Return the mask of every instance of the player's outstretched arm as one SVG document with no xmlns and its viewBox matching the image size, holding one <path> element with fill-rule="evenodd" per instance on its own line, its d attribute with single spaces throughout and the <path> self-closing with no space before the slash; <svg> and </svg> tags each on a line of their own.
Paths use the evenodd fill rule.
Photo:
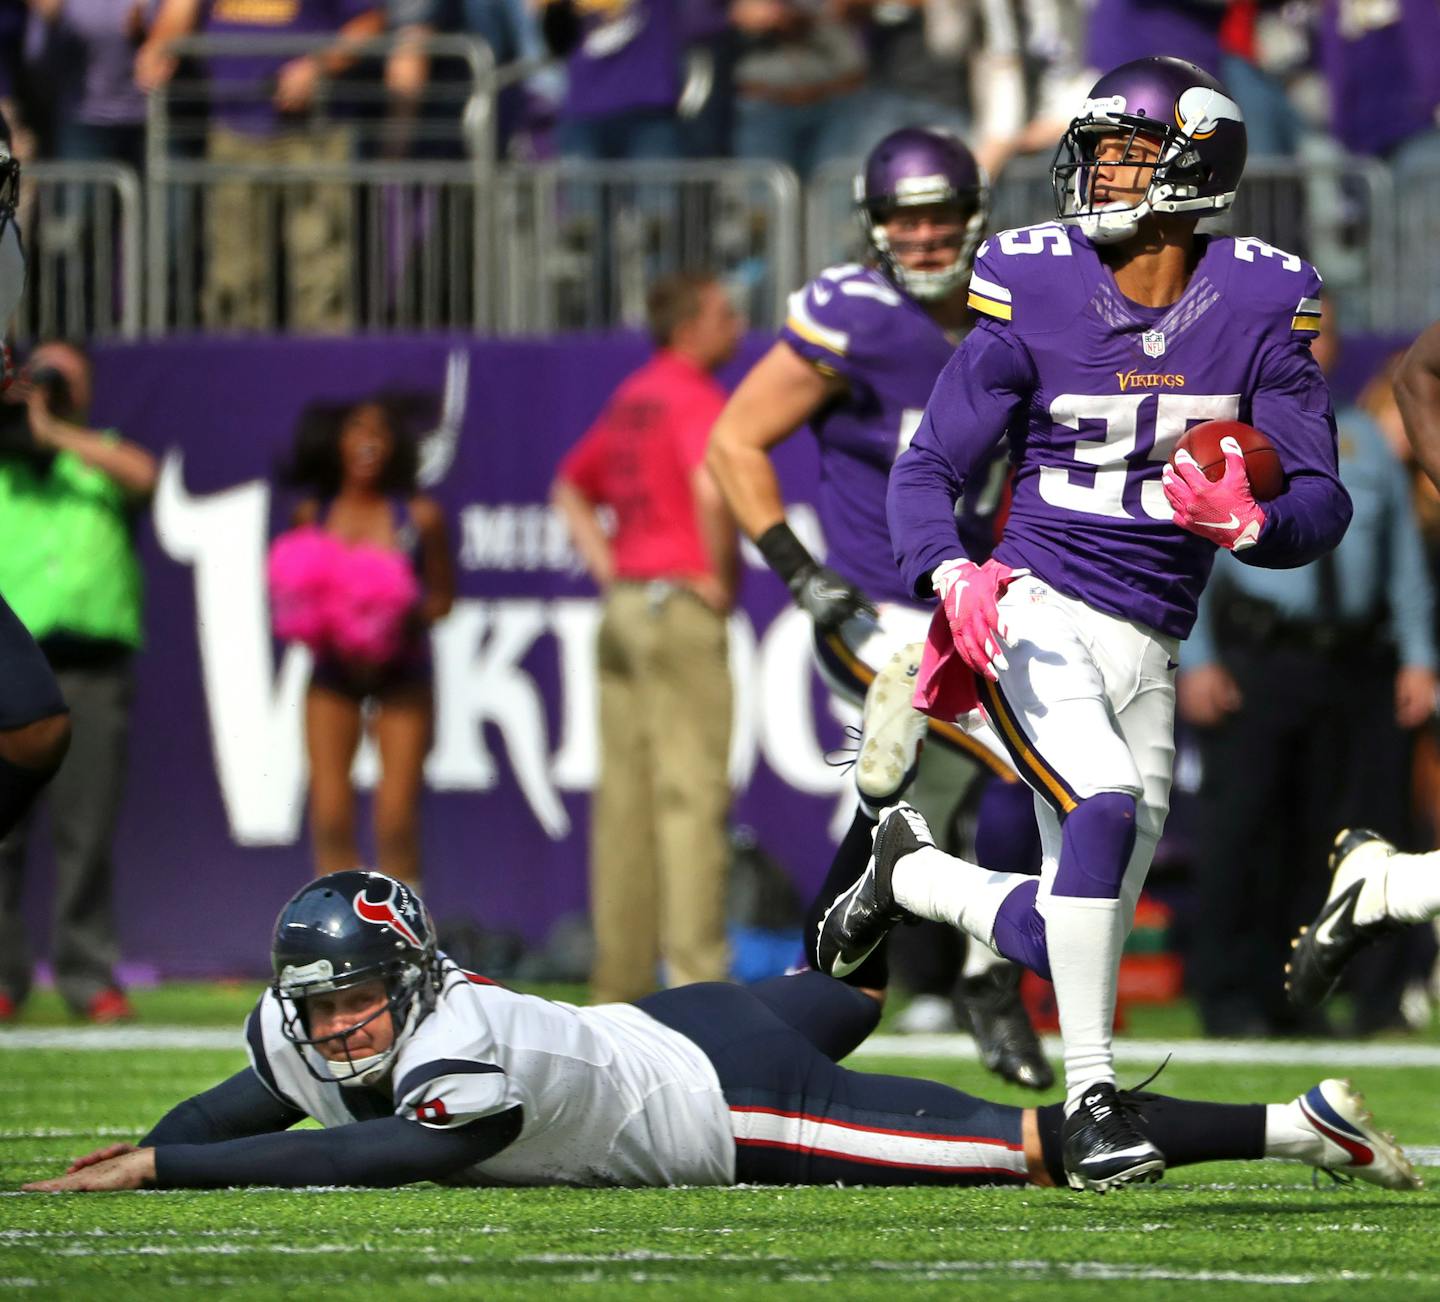
<svg viewBox="0 0 1440 1302">
<path fill-rule="evenodd" d="M 1422 468 L 1436 486 L 1440 488 L 1440 321 L 1423 331 L 1406 354 L 1396 374 L 1396 396 L 1408 438 Z"/>
<path fill-rule="evenodd" d="M 302 1187 L 317 1185 L 388 1187 L 425 1180 L 442 1180 L 501 1151 L 519 1135 L 524 1116 L 518 1106 L 464 1125 L 437 1129 L 397 1116 L 326 1129 L 264 1134 L 214 1143 L 173 1144 L 139 1148 L 61 1177 L 24 1186 L 26 1192 L 91 1192 L 154 1186 L 159 1188 Z"/>
<path fill-rule="evenodd" d="M 173 1107 L 136 1146 L 128 1143 L 110 1144 L 74 1160 L 63 1176 L 25 1186 L 31 1192 L 99 1191 L 140 1188 L 155 1183 L 154 1147 L 161 1144 L 213 1144 L 240 1137 L 285 1130 L 303 1118 L 304 1113 L 275 1097 L 252 1068 L 247 1067 L 218 1085 Z"/>
</svg>

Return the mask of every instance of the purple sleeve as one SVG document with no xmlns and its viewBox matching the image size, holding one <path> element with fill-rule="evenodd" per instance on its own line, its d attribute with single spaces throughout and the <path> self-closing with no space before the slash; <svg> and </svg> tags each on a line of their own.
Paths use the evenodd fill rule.
<svg viewBox="0 0 1440 1302">
<path fill-rule="evenodd" d="M 968 479 L 1006 433 L 1018 411 L 1022 410 L 1035 384 L 1033 365 L 1022 345 L 1003 326 L 981 318 L 941 373 L 911 445 L 896 461 L 889 479 L 887 498 L 888 520 L 896 561 L 910 590 L 923 599 L 933 596 L 930 575 L 941 562 L 965 554 L 956 525 L 954 506 Z"/>
<path fill-rule="evenodd" d="M 1258 384 L 1251 405 L 1251 423 L 1269 436 L 1279 452 L 1287 478 L 1286 491 L 1263 507 L 1267 518 L 1255 547 L 1236 554 L 1242 562 L 1266 568 L 1290 568 L 1304 565 L 1334 548 L 1343 537 L 1352 515 L 1352 503 L 1338 476 L 1336 427 L 1327 387 L 1306 343 L 1296 338 L 1271 345 L 1262 358 Z"/>
</svg>

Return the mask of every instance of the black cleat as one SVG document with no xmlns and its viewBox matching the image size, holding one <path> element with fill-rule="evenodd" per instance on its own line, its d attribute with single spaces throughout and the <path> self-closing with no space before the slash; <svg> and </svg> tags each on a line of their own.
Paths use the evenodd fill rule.
<svg viewBox="0 0 1440 1302">
<path fill-rule="evenodd" d="M 1398 924 L 1385 917 L 1363 925 L 1355 922 L 1356 903 L 1369 875 L 1383 868 L 1396 848 L 1377 833 L 1359 828 L 1342 830 L 1337 836 L 1328 861 L 1333 876 L 1330 892 L 1318 915 L 1291 941 L 1293 954 L 1286 966 L 1285 986 L 1292 1002 L 1301 1007 L 1313 1007 L 1328 998 L 1346 964 L 1354 954 L 1379 936 L 1396 930 Z"/>
<path fill-rule="evenodd" d="M 1089 1189 L 1101 1194 L 1125 1184 L 1158 1181 L 1164 1174 L 1165 1158 L 1158 1148 L 1140 1132 L 1130 1114 L 1133 1106 L 1121 1097 L 1113 1084 L 1104 1081 L 1086 1089 L 1078 1109 L 1065 1120 L 1063 1130 L 1063 1161 L 1068 1183 L 1074 1190 Z"/>
<path fill-rule="evenodd" d="M 839 978 L 855 970 L 879 945 L 894 925 L 912 916 L 893 899 L 892 876 L 895 864 L 905 855 L 934 843 L 923 817 L 911 807 L 902 803 L 887 811 L 874 832 L 872 854 L 862 875 L 850 889 L 835 899 L 819 923 L 817 957 L 822 971 Z"/>
<path fill-rule="evenodd" d="M 1054 1073 L 1044 1054 L 1020 995 L 1021 971 L 1014 963 L 999 964 L 982 974 L 962 979 L 955 1001 L 957 1022 L 971 1031 L 986 1067 L 1007 1081 L 1037 1091 L 1048 1090 L 1054 1083 Z"/>
</svg>

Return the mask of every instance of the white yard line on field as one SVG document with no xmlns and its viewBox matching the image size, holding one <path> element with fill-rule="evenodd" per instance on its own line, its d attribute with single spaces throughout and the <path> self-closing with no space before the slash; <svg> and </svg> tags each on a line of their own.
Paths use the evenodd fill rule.
<svg viewBox="0 0 1440 1302">
<path fill-rule="evenodd" d="M 1203 1039 L 1166 1041 L 1120 1038 L 1115 1041 L 1116 1061 L 1156 1066 L 1168 1056 L 1176 1063 L 1297 1066 L 1311 1065 L 1333 1070 L 1364 1066 L 1440 1067 L 1440 1044 L 1407 1044 L 1346 1041 L 1232 1041 Z M 970 1036 L 956 1033 L 937 1035 L 874 1035 L 852 1055 L 857 1058 L 936 1059 L 974 1058 L 977 1050 Z M 1044 1036 L 1045 1052 L 1058 1059 L 1063 1046 L 1058 1036 Z"/>
<path fill-rule="evenodd" d="M 1115 1044 L 1117 1061 L 1154 1066 L 1170 1055 L 1172 1062 L 1205 1065 L 1233 1064 L 1241 1065 L 1312 1066 L 1334 1071 L 1358 1067 L 1440 1067 L 1440 1044 L 1412 1044 L 1341 1041 L 1291 1042 L 1287 1041 L 1145 1040 L 1120 1037 Z M 240 1030 L 144 1025 L 106 1028 L 0 1028 L 0 1051 L 46 1049 L 85 1051 L 143 1050 L 240 1050 L 243 1046 Z M 874 1035 L 854 1053 L 855 1059 L 975 1059 L 976 1051 L 972 1038 L 959 1033 L 939 1035 Z M 1058 1058 L 1062 1047 L 1058 1037 L 1046 1036 L 1043 1043 L 1047 1052 Z"/>
</svg>

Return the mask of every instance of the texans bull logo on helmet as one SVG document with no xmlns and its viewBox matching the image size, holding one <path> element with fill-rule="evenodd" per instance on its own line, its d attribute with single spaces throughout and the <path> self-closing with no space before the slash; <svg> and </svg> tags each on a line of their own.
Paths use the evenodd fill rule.
<svg viewBox="0 0 1440 1302">
<path fill-rule="evenodd" d="M 423 942 L 405 915 L 416 916 L 415 906 L 406 893 L 402 896 L 402 888 L 399 882 L 391 881 L 388 894 L 384 900 L 379 902 L 371 901 L 364 892 L 354 896 L 353 907 L 356 915 L 366 922 L 391 927 L 407 941 L 418 948 L 423 948 Z M 400 902 L 397 908 L 397 897 Z"/>
</svg>

